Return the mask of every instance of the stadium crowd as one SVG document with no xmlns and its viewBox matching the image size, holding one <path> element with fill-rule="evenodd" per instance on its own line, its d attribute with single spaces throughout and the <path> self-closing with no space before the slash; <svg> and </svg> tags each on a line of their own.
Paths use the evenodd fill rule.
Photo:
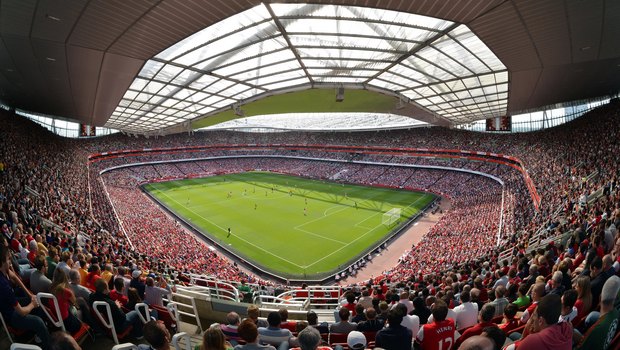
<svg viewBox="0 0 620 350">
<path fill-rule="evenodd" d="M 408 314 L 419 317 L 419 332 L 404 331 L 423 345 L 432 327 L 463 328 L 445 316 L 469 299 L 476 302 L 480 323 L 463 333 L 460 341 L 487 332 L 493 317 L 505 315 L 508 323 L 516 316 L 507 314 L 508 304 L 529 298 L 522 306 L 519 347 L 540 346 L 551 336 L 567 344 L 565 324 L 553 322 L 559 304 L 571 313 L 570 299 L 575 299 L 576 316 L 568 317 L 571 324 L 584 333 L 576 339 L 577 347 L 595 347 L 602 341 L 609 341 L 610 322 L 618 319 L 618 310 L 613 306 L 620 287 L 616 278 L 620 265 L 620 245 L 616 244 L 620 213 L 620 193 L 618 189 L 618 105 L 613 103 L 565 125 L 536 133 L 508 135 L 477 134 L 440 128 L 372 133 L 325 134 L 303 133 L 252 134 L 229 132 L 200 133 L 148 139 L 117 135 L 93 140 L 63 140 L 19 117 L 2 112 L 0 132 L 0 191 L 2 231 L 2 297 L 14 301 L 20 289 L 25 300 L 13 309 L 9 303 L 2 306 L 2 316 L 15 326 L 34 329 L 44 345 L 49 336 L 36 318 L 43 318 L 29 288 L 47 288 L 60 298 L 78 294 L 68 281 L 90 288 L 86 303 L 107 298 L 115 270 L 121 279 L 128 268 L 135 280 L 157 277 L 169 269 L 216 274 L 224 279 L 268 283 L 240 271 L 235 265 L 211 251 L 150 202 L 142 200 L 135 185 L 145 181 L 169 177 L 262 169 L 349 182 L 400 186 L 443 194 L 453 201 L 452 209 L 393 267 L 371 281 L 349 286 L 353 293 L 363 298 L 365 292 L 380 303 L 393 304 L 383 315 L 389 326 L 383 337 L 377 334 L 377 345 L 400 330 L 396 325 Z M 413 169 L 364 164 L 346 164 L 282 158 L 225 158 L 173 164 L 142 165 L 99 175 L 102 168 L 144 161 L 180 159 L 178 153 L 139 155 L 86 164 L 88 154 L 119 149 L 189 146 L 207 144 L 314 144 L 373 145 L 461 149 L 509 154 L 521 159 L 543 201 L 536 212 L 521 175 L 507 167 L 484 163 L 417 158 L 410 163 L 463 167 L 495 175 L 504 181 L 505 186 L 481 176 L 442 170 Z M 405 158 L 339 154 L 319 150 L 315 152 L 305 151 L 309 157 L 407 163 Z M 249 150 L 203 152 L 194 158 L 248 154 L 274 155 L 281 151 Z M 561 239 L 532 251 L 527 249 L 531 238 L 542 229 L 543 235 Z M 135 323 L 135 316 L 128 314 L 119 322 L 121 327 Z M 512 248 L 507 260 L 497 261 L 503 247 Z M 171 248 L 165 235 L 172 236 L 179 244 Z M 503 200 L 503 220 L 498 218 Z M 93 324 L 87 315 L 80 321 Z M 20 287 L 14 289 L 8 279 Z"/>
</svg>

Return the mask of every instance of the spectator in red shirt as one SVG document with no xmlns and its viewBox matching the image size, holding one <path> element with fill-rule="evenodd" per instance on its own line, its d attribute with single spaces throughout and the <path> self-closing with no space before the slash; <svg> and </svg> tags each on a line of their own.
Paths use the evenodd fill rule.
<svg viewBox="0 0 620 350">
<path fill-rule="evenodd" d="M 497 325 L 491 322 L 495 314 L 495 306 L 490 303 L 483 306 L 479 313 L 479 322 L 475 325 L 467 329 L 458 339 L 455 344 L 455 348 L 458 348 L 463 341 L 472 336 L 481 334 L 484 328 L 493 326 L 497 328 Z"/>
<path fill-rule="evenodd" d="M 114 289 L 110 291 L 109 295 L 112 300 L 114 301 L 118 301 L 120 302 L 122 306 L 126 306 L 128 301 L 127 295 L 126 297 L 123 292 L 124 288 L 124 283 L 123 279 L 119 278 L 118 278 L 114 280 Z"/>
</svg>

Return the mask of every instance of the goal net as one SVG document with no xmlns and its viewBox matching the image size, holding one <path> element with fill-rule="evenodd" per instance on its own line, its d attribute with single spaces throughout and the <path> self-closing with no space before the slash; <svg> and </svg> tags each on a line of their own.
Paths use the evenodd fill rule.
<svg viewBox="0 0 620 350">
<path fill-rule="evenodd" d="M 401 216 L 401 208 L 393 208 L 383 214 L 382 219 L 382 224 L 386 225 L 388 226 L 393 224 L 399 220 Z"/>
</svg>

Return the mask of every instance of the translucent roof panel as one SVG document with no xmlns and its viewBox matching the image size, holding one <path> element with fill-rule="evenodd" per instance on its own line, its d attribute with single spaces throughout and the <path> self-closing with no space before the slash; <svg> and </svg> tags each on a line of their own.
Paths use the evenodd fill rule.
<svg viewBox="0 0 620 350">
<path fill-rule="evenodd" d="M 392 114 L 374 113 L 289 113 L 283 114 L 262 115 L 232 120 L 200 129 L 201 130 L 219 130 L 223 129 L 230 130 L 273 131 L 333 131 L 342 130 L 353 131 L 399 129 L 428 126 L 430 124 L 411 118 Z"/>
<path fill-rule="evenodd" d="M 363 7 L 320 4 L 280 3 L 263 3 L 205 28 L 164 50 L 146 62 L 108 120 L 107 127 L 136 133 L 175 125 L 197 118 L 202 118 L 260 98 L 294 90 L 317 87 L 331 88 L 342 85 L 361 89 L 372 88 L 400 98 L 430 112 L 454 121 L 476 120 L 505 114 L 507 102 L 508 74 L 504 65 L 467 26 L 440 19 L 409 13 Z"/>
</svg>

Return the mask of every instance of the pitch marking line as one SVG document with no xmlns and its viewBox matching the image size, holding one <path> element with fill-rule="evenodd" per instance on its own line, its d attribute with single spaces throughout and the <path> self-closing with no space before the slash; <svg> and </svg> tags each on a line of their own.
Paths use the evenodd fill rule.
<svg viewBox="0 0 620 350">
<path fill-rule="evenodd" d="M 366 236 L 366 235 L 382 225 L 383 224 L 379 224 L 365 233 L 359 236 L 348 244 L 337 249 L 331 253 L 317 260 L 313 263 L 309 265 L 304 266 L 303 268 L 305 269 L 314 265 L 321 261 L 338 252 L 357 241 Z M 419 198 L 414 202 L 405 207 L 406 208 L 410 207 L 415 204 L 423 198 L 426 196 L 423 196 Z"/>
<path fill-rule="evenodd" d="M 347 242 L 343 242 L 338 240 L 323 236 L 307 230 L 302 229 L 298 227 L 294 227 L 294 229 L 312 235 L 323 239 L 328 240 L 339 243 L 346 246 Z M 301 226 L 300 224 L 299 226 Z"/>
<path fill-rule="evenodd" d="M 272 253 L 244 239 L 237 235 L 233 234 L 235 236 L 239 239 L 252 246 L 274 257 L 287 262 L 291 264 L 300 268 L 304 268 L 304 267 L 288 260 Z M 188 209 L 192 213 L 197 216 L 219 228 L 224 232 L 227 232 L 227 229 L 225 229 L 215 223 L 192 210 Z M 182 206 L 183 205 L 160 190 L 158 189 L 154 189 L 171 200 Z"/>
</svg>

